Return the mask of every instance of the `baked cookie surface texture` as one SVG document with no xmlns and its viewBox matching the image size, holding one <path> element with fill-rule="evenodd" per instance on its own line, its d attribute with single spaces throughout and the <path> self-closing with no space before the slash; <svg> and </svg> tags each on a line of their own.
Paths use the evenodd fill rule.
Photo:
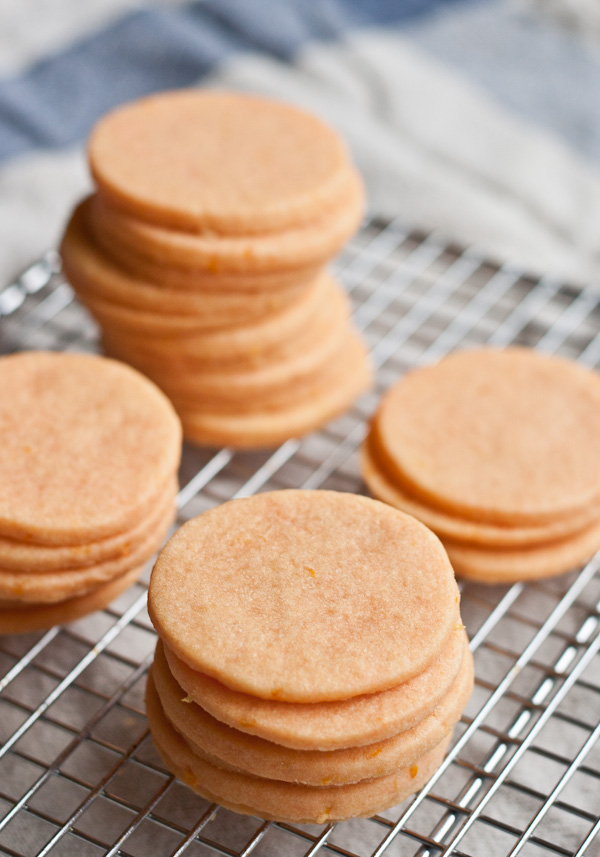
<svg viewBox="0 0 600 857">
<path fill-rule="evenodd" d="M 88 355 L 41 352 L 25 352 L 0 358 L 0 431 L 3 441 L 0 451 L 0 634 L 35 630 L 77 617 L 105 605 L 142 574 L 145 563 L 160 547 L 174 518 L 181 439 L 180 423 L 171 405 L 159 389 L 133 369 L 115 361 Z"/>
<path fill-rule="evenodd" d="M 513 347 L 501 350 L 483 348 L 453 353 L 437 364 L 407 373 L 383 398 L 362 451 L 363 476 L 374 496 L 419 518 L 437 533 L 444 543 L 457 574 L 492 583 L 531 579 L 563 573 L 587 560 L 600 546 L 600 378 L 596 373 L 562 358 L 548 356 L 525 348 Z"/>
<path fill-rule="evenodd" d="M 88 155 L 96 192 L 77 207 L 65 231 L 61 248 L 64 270 L 79 297 L 101 326 L 105 353 L 130 363 L 157 383 L 171 399 L 182 420 L 186 439 L 202 444 L 254 448 L 274 446 L 291 437 L 311 431 L 344 412 L 369 385 L 371 374 L 364 344 L 351 323 L 349 306 L 340 285 L 326 272 L 326 266 L 358 228 L 364 207 L 363 186 L 340 136 L 319 119 L 290 105 L 255 96 L 230 92 L 187 90 L 157 94 L 119 108 L 100 120 L 90 136 Z"/>
<path fill-rule="evenodd" d="M 239 811 L 282 820 L 319 822 L 370 814 L 399 802 L 420 787 L 440 763 L 452 731 L 473 691 L 473 662 L 460 619 L 458 591 L 446 553 L 436 537 L 414 519 L 369 498 L 326 491 L 286 490 L 228 502 L 186 523 L 161 551 L 151 577 L 149 612 L 160 638 L 148 684 L 148 716 L 155 742 L 167 766 L 202 795 Z"/>
</svg>

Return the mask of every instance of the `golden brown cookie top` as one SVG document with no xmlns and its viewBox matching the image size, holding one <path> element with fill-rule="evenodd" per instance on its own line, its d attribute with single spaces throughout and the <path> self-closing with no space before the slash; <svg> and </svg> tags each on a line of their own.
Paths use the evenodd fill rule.
<svg viewBox="0 0 600 857">
<path fill-rule="evenodd" d="M 391 476 L 434 505 L 474 519 L 507 523 L 545 522 L 578 513 L 600 499 L 600 376 L 565 359 L 550 357 L 528 349 L 514 347 L 503 350 L 477 349 L 454 353 L 437 364 L 411 372 L 386 394 L 373 423 L 372 442 Z"/>
<path fill-rule="evenodd" d="M 161 503 L 167 486 L 176 470 L 180 455 L 181 431 L 178 419 L 166 397 L 138 372 L 115 361 L 89 355 L 42 352 L 25 352 L 0 358 L 0 522 L 1 535 L 48 544 L 78 544 L 108 537 L 138 524 L 156 501 Z"/>
<path fill-rule="evenodd" d="M 118 108 L 99 121 L 91 135 L 88 149 L 91 170 L 102 194 L 129 213 L 158 224 L 192 230 L 211 229 L 228 234 L 276 231 L 306 223 L 322 215 L 322 208 L 334 205 L 354 180 L 344 145 L 336 133 L 320 120 L 292 106 L 252 95 L 191 89 L 157 94 Z"/>
<path fill-rule="evenodd" d="M 422 672 L 443 651 L 458 618 L 458 592 L 449 561 L 438 539 L 414 519 L 369 498 L 327 491 L 285 490 L 226 503 L 185 524 L 161 551 L 152 575 L 149 604 L 151 617 L 160 636 L 185 663 L 230 687 L 259 697 L 299 702 L 313 702 L 347 698 L 392 687 Z"/>
</svg>

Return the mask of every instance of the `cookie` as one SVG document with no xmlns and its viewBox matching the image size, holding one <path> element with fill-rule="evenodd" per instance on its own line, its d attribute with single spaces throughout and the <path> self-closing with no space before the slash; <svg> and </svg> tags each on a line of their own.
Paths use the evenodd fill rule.
<svg viewBox="0 0 600 857">
<path fill-rule="evenodd" d="M 370 386 L 372 378 L 364 343 L 351 330 L 342 343 L 339 351 L 323 369 L 307 383 L 289 390 L 287 397 L 284 390 L 257 410 L 251 399 L 235 407 L 215 406 L 210 403 L 204 407 L 201 401 L 190 407 L 185 401 L 176 402 L 187 440 L 204 445 L 254 449 L 275 446 L 292 437 L 298 437 L 316 429 L 345 412 L 353 401 Z"/>
<path fill-rule="evenodd" d="M 389 476 L 412 491 L 428 505 L 480 522 L 525 526 L 576 517 L 600 502 L 600 376 L 563 358 L 551 357 L 524 348 L 490 349 L 455 352 L 436 365 L 410 372 L 385 396 L 374 422 L 372 440 Z"/>
<path fill-rule="evenodd" d="M 164 713 L 151 677 L 149 677 L 146 696 L 147 715 L 155 744 L 167 768 L 203 797 L 235 811 L 271 820 L 321 824 L 358 816 L 368 817 L 401 801 L 422 787 L 441 763 L 449 742 L 450 736 L 408 768 L 403 768 L 391 775 L 344 786 L 328 786 L 316 787 L 265 779 L 222 769 L 201 758 L 173 728 Z"/>
<path fill-rule="evenodd" d="M 325 272 L 325 266 L 358 226 L 364 203 L 362 184 L 340 137 L 321 121 L 293 107 L 256 96 L 191 90 L 158 94 L 118 109 L 100 121 L 91 135 L 88 152 L 97 191 L 76 209 L 67 227 L 61 249 L 65 273 L 79 298 L 100 325 L 105 352 L 136 367 L 150 378 L 170 397 L 183 421 L 188 442 L 253 448 L 276 444 L 316 428 L 348 408 L 371 380 L 366 351 L 349 325 L 347 302 Z"/>
<path fill-rule="evenodd" d="M 0 606 L 0 634 L 19 634 L 48 629 L 56 625 L 63 625 L 83 617 L 97 610 L 103 609 L 135 583 L 144 571 L 144 567 L 140 566 L 113 580 L 85 594 L 58 603 L 38 605 L 23 605 Z"/>
<path fill-rule="evenodd" d="M 153 571 L 149 595 L 149 612 L 159 635 L 182 661 L 233 689 L 263 698 L 305 703 L 338 700 L 391 688 L 423 672 L 443 651 L 458 620 L 458 590 L 445 552 L 435 536 L 412 518 L 368 498 L 325 491 L 279 491 L 227 503 L 185 524 L 162 550 Z"/>
<path fill-rule="evenodd" d="M 250 235 L 226 236 L 207 231 L 191 232 L 165 228 L 130 215 L 110 204 L 97 193 L 86 204 L 86 217 L 92 235 L 105 252 L 123 264 L 138 266 L 148 273 L 157 268 L 198 275 L 203 273 L 209 276 L 240 274 L 242 284 L 250 274 L 270 275 L 286 271 L 299 273 L 316 270 L 336 254 L 359 227 L 364 201 L 364 193 L 358 176 L 353 175 L 348 190 L 335 208 L 319 213 L 315 219 L 302 227 Z"/>
<path fill-rule="evenodd" d="M 172 336 L 168 339 L 129 333 L 124 337 L 112 330 L 103 332 L 103 340 L 108 351 L 114 348 L 134 360 L 138 359 L 151 367 L 162 366 L 165 360 L 175 369 L 184 373 L 197 369 L 198 365 L 224 367 L 232 365 L 241 368 L 259 365 L 276 351 L 284 356 L 294 351 L 299 336 L 313 321 L 323 302 L 330 300 L 332 292 L 339 287 L 329 276 L 324 275 L 317 278 L 311 286 L 305 290 L 299 300 L 275 313 L 234 326 L 203 331 L 198 334 L 185 336 Z"/>
<path fill-rule="evenodd" d="M 61 546 L 57 545 L 43 545 L 0 537 L 0 567 L 5 570 L 33 573 L 43 573 L 71 569 L 80 569 L 131 555 L 133 548 L 149 537 L 174 507 L 174 498 L 178 487 L 175 480 L 170 480 L 165 501 L 156 504 L 155 509 L 134 528 L 103 540 L 85 544 Z"/>
<path fill-rule="evenodd" d="M 85 304 L 103 325 L 160 335 L 181 334 L 241 323 L 253 318 L 258 319 L 285 307 L 302 297 L 310 281 L 259 293 L 202 292 L 194 293 L 169 289 L 138 277 L 119 267 L 96 249 L 82 231 L 77 210 L 67 227 L 61 246 L 61 253 L 65 275 Z"/>
<path fill-rule="evenodd" d="M 8 564 L 0 566 L 0 633 L 20 633 L 70 621 L 105 605 L 140 576 L 145 564 L 161 545 L 174 518 L 182 427 L 168 401 L 152 383 L 127 366 L 99 357 L 69 353 L 25 352 L 0 358 L 0 382 L 4 394 L 0 403 L 0 427 L 4 439 L 0 456 L 0 557 Z"/>
<path fill-rule="evenodd" d="M 504 583 L 516 580 L 528 580 L 559 575 L 581 565 L 600 549 L 600 520 L 594 525 L 569 538 L 546 545 L 539 545 L 529 548 L 500 550 L 484 549 L 474 546 L 454 543 L 448 540 L 443 541 L 456 573 L 461 576 L 491 583 Z"/>
<path fill-rule="evenodd" d="M 257 273 L 240 271 L 231 273 L 211 270 L 175 268 L 164 260 L 156 262 L 118 247 L 112 239 L 96 228 L 93 232 L 90 225 L 90 208 L 93 198 L 87 198 L 74 211 L 68 223 L 61 248 L 67 260 L 68 269 L 76 278 L 76 284 L 83 277 L 83 286 L 92 282 L 98 290 L 123 302 L 135 305 L 136 289 L 132 289 L 131 282 L 136 286 L 142 301 L 155 303 L 161 299 L 155 296 L 162 294 L 169 298 L 173 306 L 200 305 L 203 299 L 211 301 L 217 296 L 248 301 L 263 294 L 296 289 L 310 283 L 321 272 L 323 265 L 319 264 L 291 270 L 274 270 Z M 125 293 L 119 296 L 118 288 L 114 288 L 115 270 L 127 275 Z M 100 263 L 103 259 L 106 263 L 103 267 Z"/>
<path fill-rule="evenodd" d="M 336 336 L 343 336 L 337 344 L 329 335 L 324 342 L 317 341 L 315 348 L 299 358 L 283 356 L 279 365 L 272 354 L 270 360 L 236 373 L 221 371 L 217 374 L 223 381 L 222 389 L 215 385 L 212 376 L 202 371 L 198 378 L 209 381 L 204 389 L 191 381 L 181 382 L 176 372 L 152 372 L 156 383 L 165 391 L 182 417 L 224 419 L 244 420 L 248 417 L 271 419 L 270 430 L 275 430 L 278 417 L 304 409 L 311 420 L 307 429 L 318 427 L 323 421 L 321 395 L 329 396 L 324 406 L 330 410 L 341 400 L 343 409 L 347 409 L 349 402 L 367 387 L 370 380 L 370 372 L 362 340 L 351 330 L 331 331 Z M 137 368 L 151 373 L 151 369 L 135 360 Z M 355 367 L 355 375 L 348 378 L 348 367 Z M 114 357 L 122 356 L 120 351 L 111 352 Z"/>
<path fill-rule="evenodd" d="M 316 118 L 285 104 L 246 94 L 193 90 L 157 94 L 118 108 L 99 121 L 91 135 L 88 150 L 91 172 L 100 192 L 111 204 L 144 221 L 189 231 L 213 230 L 221 234 L 246 234 L 279 231 L 312 222 L 326 209 L 337 206 L 354 178 L 345 147 L 338 136 Z"/>
<path fill-rule="evenodd" d="M 90 591 L 126 573 L 134 567 L 143 566 L 160 547 L 175 516 L 174 495 L 171 495 L 168 507 L 146 536 L 123 556 L 80 568 L 33 573 L 0 568 L 0 599 L 7 600 L 15 599 L 25 603 L 52 603 L 65 600 Z"/>
<path fill-rule="evenodd" d="M 339 351 L 343 340 L 347 334 L 349 311 L 348 300 L 343 291 L 338 288 L 332 290 L 309 326 L 298 335 L 295 346 L 281 354 L 279 350 L 272 351 L 270 359 L 253 366 L 227 365 L 221 368 L 215 365 L 205 367 L 201 361 L 188 366 L 189 372 L 181 372 L 178 364 L 172 365 L 166 355 L 160 368 L 155 362 L 144 362 L 137 356 L 130 361 L 139 369 L 148 372 L 159 386 L 168 393 L 172 400 L 178 402 L 185 401 L 211 403 L 227 402 L 242 403 L 249 400 L 259 404 L 273 392 L 281 388 L 292 389 L 295 385 L 320 373 Z M 118 349 L 113 356 L 121 356 Z"/>
<path fill-rule="evenodd" d="M 419 788 L 441 762 L 448 740 L 473 689 L 473 661 L 460 620 L 458 591 L 445 551 L 434 535 L 413 518 L 368 498 L 335 492 L 291 490 L 262 494 L 226 503 L 186 523 L 162 550 L 152 572 L 147 609 L 160 637 L 147 685 L 147 715 L 154 741 L 167 767 L 200 794 L 235 810 L 277 820 L 322 821 L 369 814 L 394 804 Z"/>
<path fill-rule="evenodd" d="M 473 665 L 471 653 L 467 651 L 459 673 L 452 686 L 431 714 L 409 729 L 373 744 L 327 751 L 291 749 L 224 725 L 193 702 L 182 701 L 186 694 L 172 677 L 163 652 L 158 647 L 152 670 L 152 678 L 166 717 L 198 755 L 209 755 L 217 766 L 264 778 L 317 786 L 332 785 L 345 785 L 376 777 L 385 776 L 414 763 L 451 733 L 471 694 L 473 687 Z"/>
<path fill-rule="evenodd" d="M 299 295 L 304 287 L 309 286 L 323 271 L 324 266 L 320 265 L 289 271 L 274 271 L 260 274 L 216 272 L 181 269 L 165 264 L 158 264 L 143 257 L 138 257 L 113 245 L 96 242 L 97 251 L 102 252 L 106 260 L 123 272 L 135 282 L 168 291 L 180 302 L 191 296 L 193 302 L 204 297 L 210 302 L 216 297 L 223 296 L 225 303 L 267 297 L 274 297 L 283 292 Z M 135 294 L 128 290 L 128 299 L 135 298 Z M 146 289 L 148 295 L 151 299 L 156 293 Z M 108 254 L 107 245 L 113 251 Z"/>
<path fill-rule="evenodd" d="M 505 524 L 482 523 L 450 514 L 444 510 L 430 506 L 409 492 L 397 482 L 392 482 L 380 467 L 369 438 L 361 450 L 361 467 L 364 480 L 375 497 L 415 517 L 435 532 L 444 540 L 465 545 L 498 548 L 508 548 L 529 547 L 557 542 L 567 537 L 580 533 L 600 518 L 600 508 L 593 507 L 576 516 L 531 526 L 512 526 Z"/>
<path fill-rule="evenodd" d="M 365 481 L 375 496 L 416 516 L 441 536 L 457 574 L 489 583 L 504 583 L 561 574 L 586 561 L 600 546 L 600 451 L 594 439 L 600 426 L 600 376 L 572 362 L 514 346 L 505 350 L 479 349 L 452 354 L 436 365 L 409 373 L 386 394 L 376 414 L 362 452 L 362 470 Z"/>
<path fill-rule="evenodd" d="M 373 744 L 414 726 L 430 714 L 448 692 L 459 672 L 467 646 L 464 630 L 456 630 L 440 655 L 425 671 L 407 682 L 383 692 L 364 695 L 339 702 L 300 704 L 264 700 L 231 690 L 224 685 L 189 667 L 160 641 L 156 651 L 163 651 L 173 678 L 183 689 L 187 701 L 193 701 L 218 720 L 235 729 L 296 750 L 332 750 Z"/>
<path fill-rule="evenodd" d="M 69 545 L 86 544 L 114 536 L 140 524 L 164 498 L 167 484 L 171 484 L 179 462 L 181 437 L 180 423 L 168 400 L 152 383 L 127 366 L 99 357 L 68 353 L 26 352 L 0 358 L 0 429 L 3 439 L 0 449 L 0 533 L 5 537 L 49 545 Z"/>
<path fill-rule="evenodd" d="M 203 331 L 232 326 L 243 320 L 263 318 L 284 308 L 296 300 L 298 294 L 274 297 L 255 302 L 238 301 L 234 307 L 229 301 L 225 307 L 220 302 L 213 305 L 208 300 L 201 315 L 175 314 L 157 311 L 141 310 L 108 301 L 88 293 L 84 300 L 85 306 L 100 325 L 115 332 L 122 337 L 126 337 L 130 334 L 169 339 L 174 336 L 194 336 Z"/>
</svg>

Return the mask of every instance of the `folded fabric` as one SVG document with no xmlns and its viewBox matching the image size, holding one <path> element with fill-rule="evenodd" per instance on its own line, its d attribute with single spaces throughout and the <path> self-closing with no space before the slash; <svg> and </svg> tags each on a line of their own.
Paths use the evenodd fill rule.
<svg viewBox="0 0 600 857">
<path fill-rule="evenodd" d="M 570 1 L 502 0 L 405 0 L 399 3 L 340 0 L 297 4 L 289 0 L 208 0 L 135 9 L 126 0 L 92 1 L 75 10 L 69 0 L 57 0 L 50 19 L 42 9 L 31 15 L 28 4 L 12 4 L 0 13 L 0 226 L 5 237 L 0 255 L 0 280 L 4 282 L 57 241 L 69 208 L 88 188 L 81 145 L 95 119 L 113 105 L 158 89 L 191 85 L 231 86 L 283 97 L 322 114 L 343 132 L 365 177 L 372 215 L 398 218 L 407 225 L 436 229 L 464 244 L 479 244 L 484 253 L 578 282 L 594 281 L 600 257 L 600 240 L 594 227 L 600 212 L 600 104 L 590 96 L 600 85 L 600 60 L 587 46 L 594 30 L 594 4 Z"/>
</svg>

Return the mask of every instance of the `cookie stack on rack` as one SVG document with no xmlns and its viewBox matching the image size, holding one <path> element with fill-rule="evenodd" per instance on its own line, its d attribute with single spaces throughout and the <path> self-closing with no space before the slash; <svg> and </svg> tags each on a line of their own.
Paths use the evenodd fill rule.
<svg viewBox="0 0 600 857">
<path fill-rule="evenodd" d="M 385 395 L 375 416 L 362 454 L 364 480 L 376 497 L 418 518 L 438 534 L 445 546 L 457 574 L 489 583 L 504 583 L 561 574 L 586 561 L 600 546 L 600 375 L 574 362 L 513 346 L 504 350 L 484 348 L 455 352 L 437 364 L 410 372 Z"/>
<path fill-rule="evenodd" d="M 152 574 L 148 609 L 160 638 L 148 683 L 147 713 L 154 740 L 167 767 L 200 794 L 234 810 L 276 820 L 318 823 L 371 814 L 393 805 L 419 789 L 441 763 L 453 729 L 473 688 L 473 662 L 460 618 L 458 592 L 449 561 L 437 537 L 412 518 L 368 498 L 328 491 L 280 491 L 224 504 L 185 524 L 162 550 Z"/>
<path fill-rule="evenodd" d="M 230 93 L 183 91 L 154 96 L 116 110 L 99 122 L 90 139 L 89 160 L 98 191 L 75 211 L 61 246 L 65 272 L 79 296 L 100 323 L 105 351 L 141 369 L 167 393 L 181 416 L 186 436 L 194 442 L 248 447 L 270 446 L 315 428 L 346 409 L 371 380 L 364 345 L 350 324 L 348 300 L 325 266 L 357 228 L 363 209 L 362 185 L 339 137 L 319 120 L 292 107 L 266 99 Z"/>
<path fill-rule="evenodd" d="M 0 450 L 0 634 L 38 630 L 69 621 L 103 607 L 134 582 L 164 539 L 174 518 L 182 428 L 168 400 L 151 382 L 127 366 L 95 356 L 44 352 L 26 352 L 0 358 L 0 430 L 3 440 Z"/>
</svg>

